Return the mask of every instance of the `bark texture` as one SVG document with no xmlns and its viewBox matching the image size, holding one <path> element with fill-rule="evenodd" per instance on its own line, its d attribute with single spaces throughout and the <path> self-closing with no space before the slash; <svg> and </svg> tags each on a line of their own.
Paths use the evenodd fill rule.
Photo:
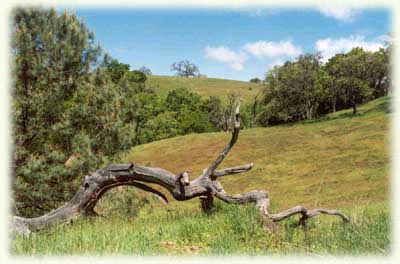
<svg viewBox="0 0 400 264">
<path fill-rule="evenodd" d="M 157 195 L 164 202 L 168 202 L 166 195 L 146 184 L 158 184 L 171 194 L 173 198 L 179 201 L 183 201 L 198 197 L 204 212 L 208 212 L 212 207 L 214 197 L 232 204 L 239 204 L 254 203 L 260 211 L 265 222 L 265 227 L 272 232 L 277 230 L 276 222 L 283 220 L 296 214 L 301 214 L 300 223 L 304 224 L 306 220 L 319 214 L 337 215 L 345 222 L 349 222 L 350 218 L 338 211 L 319 208 L 308 211 L 304 206 L 298 206 L 276 214 L 269 213 L 269 196 L 267 191 L 261 190 L 255 190 L 243 194 L 233 195 L 227 194 L 217 178 L 250 171 L 254 165 L 250 164 L 217 170 L 218 167 L 237 141 L 240 129 L 239 102 L 236 108 L 232 136 L 229 142 L 209 167 L 205 169 L 201 175 L 193 180 L 189 181 L 189 174 L 185 171 L 177 175 L 160 168 L 148 167 L 133 163 L 123 164 L 112 164 L 103 169 L 99 169 L 85 176 L 78 190 L 72 199 L 59 208 L 39 217 L 33 218 L 25 218 L 14 215 L 11 222 L 11 230 L 27 236 L 32 232 L 62 223 L 68 223 L 80 216 L 96 215 L 94 208 L 105 192 L 118 186 L 129 185 Z"/>
</svg>

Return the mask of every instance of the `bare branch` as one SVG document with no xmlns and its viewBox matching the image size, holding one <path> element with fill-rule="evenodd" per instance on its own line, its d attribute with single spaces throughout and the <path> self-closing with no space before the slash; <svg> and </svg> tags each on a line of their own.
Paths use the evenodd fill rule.
<svg viewBox="0 0 400 264">
<path fill-rule="evenodd" d="M 242 100 L 242 98 L 240 98 L 239 102 L 236 108 L 235 114 L 234 127 L 232 134 L 231 140 L 230 141 L 216 159 L 205 172 L 202 176 L 206 178 L 211 176 L 216 169 L 219 165 L 224 159 L 236 142 L 237 141 L 240 129 L 240 108 Z"/>
<path fill-rule="evenodd" d="M 341 217 L 344 222 L 350 222 L 350 218 L 344 214 L 336 210 L 331 210 L 320 208 L 315 209 L 311 210 L 307 210 L 304 206 L 297 206 L 282 212 L 275 214 L 271 214 L 268 212 L 269 204 L 269 197 L 268 192 L 261 190 L 252 191 L 242 194 L 235 195 L 231 195 L 225 192 L 221 184 L 217 181 L 213 181 L 213 194 L 218 198 L 228 203 L 238 204 L 255 203 L 263 217 L 265 226 L 269 231 L 273 232 L 277 232 L 277 226 L 273 223 L 281 221 L 296 214 L 301 214 L 300 224 L 305 225 L 306 220 L 319 214 L 323 214 L 334 215 Z"/>
<path fill-rule="evenodd" d="M 296 214 L 301 214 L 302 216 L 301 221 L 304 221 L 319 214 L 323 214 L 334 215 L 341 217 L 344 222 L 350 222 L 350 217 L 347 216 L 336 210 L 331 210 L 320 208 L 309 210 L 308 210 L 303 206 L 300 205 L 284 211 L 277 214 L 269 214 L 268 216 L 275 222 L 277 222 L 287 218 Z"/>
<path fill-rule="evenodd" d="M 251 170 L 254 165 L 253 163 L 252 163 L 244 165 L 228 168 L 222 170 L 214 171 L 215 172 L 211 175 L 212 177 L 212 178 L 216 179 L 216 178 L 225 176 L 239 173 L 246 172 L 250 170 Z"/>
</svg>

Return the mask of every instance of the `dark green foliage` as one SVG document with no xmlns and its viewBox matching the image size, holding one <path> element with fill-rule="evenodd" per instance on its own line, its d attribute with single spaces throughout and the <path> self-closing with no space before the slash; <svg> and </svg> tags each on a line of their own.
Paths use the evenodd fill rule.
<svg viewBox="0 0 400 264">
<path fill-rule="evenodd" d="M 129 72 L 130 65 L 128 64 L 121 63 L 117 60 L 112 58 L 108 55 L 106 54 L 104 57 L 102 65 L 106 70 L 111 79 L 114 83 L 118 83 L 120 80 L 125 74 L 125 73 Z"/>
<path fill-rule="evenodd" d="M 375 71 L 372 67 L 375 63 L 374 57 L 373 53 L 364 51 L 360 48 L 355 48 L 346 54 L 339 54 L 334 57 L 327 63 L 326 67 L 331 76 L 332 82 L 331 90 L 333 90 L 334 96 L 339 96 L 343 100 L 345 104 L 353 108 L 353 113 L 355 114 L 357 105 L 372 98 L 373 87 L 369 86 L 376 81 Z"/>
<path fill-rule="evenodd" d="M 375 98 L 387 95 L 390 89 L 389 62 L 390 44 L 376 52 L 365 51 L 361 48 L 355 48 L 345 54 L 337 54 L 322 66 L 317 55 L 301 55 L 296 60 L 274 68 L 267 73 L 266 80 L 266 87 L 257 109 L 257 122 L 262 125 L 271 125 L 294 122 L 300 120 L 311 120 L 322 115 L 349 107 L 353 108 L 353 114 L 357 113 L 357 105 Z"/>
<path fill-rule="evenodd" d="M 143 66 L 137 70 L 145 74 L 146 75 L 152 75 L 152 71 L 148 68 L 144 66 Z"/>
<path fill-rule="evenodd" d="M 200 96 L 186 89 L 180 88 L 169 92 L 166 99 L 166 108 L 170 111 L 175 113 L 175 117 L 180 125 L 180 134 L 184 134 L 196 132 L 199 133 L 204 132 L 211 131 L 212 127 L 208 120 L 208 113 L 201 110 L 201 100 Z"/>
<path fill-rule="evenodd" d="M 257 83 L 261 83 L 261 79 L 260 79 L 256 77 L 257 78 L 253 78 L 248 81 L 250 82 Z"/>
<path fill-rule="evenodd" d="M 179 134 L 179 125 L 175 117 L 175 112 L 163 112 L 148 120 L 142 127 L 139 134 L 139 142 L 144 143 L 167 138 L 175 136 Z"/>
<path fill-rule="evenodd" d="M 268 73 L 266 78 L 267 86 L 264 91 L 263 108 L 258 120 L 262 124 L 266 125 L 301 120 L 305 119 L 312 120 L 315 116 L 318 105 L 322 98 L 322 89 L 318 82 L 318 77 L 320 69 L 320 63 L 318 55 L 301 55 L 295 62 L 286 62 L 282 67 L 275 67 Z"/>
<path fill-rule="evenodd" d="M 391 44 L 389 43 L 386 49 L 381 49 L 377 52 L 370 54 L 371 57 L 368 62 L 370 64 L 369 71 L 369 77 L 368 79 L 369 85 L 373 90 L 373 97 L 376 98 L 384 96 L 388 94 L 390 86 L 390 78 L 389 74 L 390 70 L 390 60 Z"/>
<path fill-rule="evenodd" d="M 239 94 L 230 91 L 227 95 L 227 99 L 224 104 L 219 98 L 212 96 L 208 99 L 203 102 L 202 109 L 208 113 L 208 118 L 213 127 L 219 130 L 226 131 L 232 131 L 233 120 L 232 118 L 234 114 L 237 104 L 240 99 Z M 245 105 L 247 106 L 242 107 L 241 115 L 242 121 L 242 127 L 251 127 L 252 123 L 249 105 Z"/>
<path fill-rule="evenodd" d="M 142 106 L 148 110 L 142 112 L 140 123 L 140 127 L 138 127 L 138 143 L 145 143 L 157 140 L 190 133 L 201 133 L 215 130 L 209 120 L 209 114 L 206 109 L 202 107 L 203 103 L 199 95 L 195 94 L 184 88 L 179 88 L 170 92 L 169 92 L 166 98 L 157 98 L 155 94 L 153 99 L 149 100 Z"/>
<path fill-rule="evenodd" d="M 215 96 L 210 96 L 209 98 L 204 101 L 201 107 L 202 107 L 203 111 L 207 112 L 208 114 L 209 121 L 213 127 L 222 129 L 221 122 L 222 122 L 223 112 L 224 111 L 223 106 L 221 99 Z"/>
<path fill-rule="evenodd" d="M 151 116 L 147 103 L 154 94 L 145 88 L 146 75 L 139 71 L 129 71 L 129 65 L 121 64 L 116 60 L 106 56 L 100 66 L 95 65 L 100 54 L 100 48 L 94 45 L 94 35 L 72 14 L 64 13 L 60 15 L 55 11 L 40 8 L 14 9 L 13 21 L 14 25 L 12 48 L 14 68 L 13 73 L 14 82 L 13 99 L 14 146 L 13 157 L 14 175 L 13 179 L 14 207 L 18 215 L 31 216 L 41 214 L 60 205 L 73 195 L 83 175 L 107 162 L 117 153 L 130 148 L 136 144 L 138 123 L 143 112 Z"/>
<path fill-rule="evenodd" d="M 47 10 L 39 8 L 16 8 L 13 13 L 13 29 L 12 44 L 13 74 L 14 80 L 13 99 L 14 143 L 13 163 L 15 175 L 13 180 L 15 199 L 15 208 L 23 214 L 30 215 L 39 211 L 50 209 L 70 195 L 69 190 L 77 187 L 73 184 L 74 174 L 86 167 L 91 159 L 80 159 L 79 165 L 74 166 L 71 170 L 67 170 L 64 164 L 73 154 L 77 146 L 82 146 L 81 156 L 88 157 L 92 155 L 86 136 L 76 133 L 76 128 L 72 127 L 71 122 L 66 116 L 66 111 L 72 111 L 70 102 L 79 90 L 80 83 L 87 82 L 89 69 L 96 61 L 100 51 L 99 47 L 94 45 L 94 36 L 76 16 L 67 13 L 59 14 L 54 10 Z M 58 138 L 66 134 L 70 134 L 70 138 Z"/>
</svg>

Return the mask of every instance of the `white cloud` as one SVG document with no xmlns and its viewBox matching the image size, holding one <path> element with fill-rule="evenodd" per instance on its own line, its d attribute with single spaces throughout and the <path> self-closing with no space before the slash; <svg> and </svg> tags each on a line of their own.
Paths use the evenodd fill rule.
<svg viewBox="0 0 400 264">
<path fill-rule="evenodd" d="M 242 52 L 235 52 L 223 46 L 213 47 L 208 46 L 204 49 L 205 55 L 205 57 L 211 59 L 228 64 L 232 69 L 239 71 L 243 70 L 244 66 L 243 65 L 246 60 L 247 60 L 247 56 Z"/>
<path fill-rule="evenodd" d="M 363 36 L 350 36 L 346 38 L 330 39 L 332 38 L 321 39 L 316 42 L 315 47 L 317 51 L 321 53 L 322 57 L 322 61 L 325 62 L 336 54 L 339 53 L 343 53 L 347 52 L 356 47 L 360 47 L 368 51 L 375 51 L 379 50 L 383 46 L 382 42 L 378 39 L 373 41 L 365 41 Z"/>
<path fill-rule="evenodd" d="M 256 41 L 258 42 L 248 43 L 244 45 L 244 50 L 245 50 L 254 56 L 258 58 L 262 58 L 267 57 L 271 58 L 286 57 L 295 57 L 301 54 L 301 48 L 296 46 L 289 41 L 271 42 L 273 41 Z"/>
<path fill-rule="evenodd" d="M 352 8 L 346 7 L 345 7 L 325 6 L 323 7 L 318 7 L 318 11 L 322 13 L 324 15 L 328 17 L 332 17 L 338 20 L 345 22 L 352 22 L 360 12 L 361 11 L 356 10 Z"/>
<path fill-rule="evenodd" d="M 277 59 L 273 61 L 267 65 L 267 70 L 271 69 L 275 66 L 281 66 L 286 62 L 282 59 Z"/>
</svg>

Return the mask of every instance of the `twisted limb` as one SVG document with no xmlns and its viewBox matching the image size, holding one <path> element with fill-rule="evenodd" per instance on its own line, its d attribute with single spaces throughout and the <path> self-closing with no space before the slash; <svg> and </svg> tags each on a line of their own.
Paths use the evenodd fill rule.
<svg viewBox="0 0 400 264">
<path fill-rule="evenodd" d="M 212 208 L 214 197 L 231 204 L 238 204 L 255 203 L 263 218 L 267 229 L 273 232 L 277 230 L 276 223 L 297 214 L 301 214 L 300 223 L 305 224 L 306 220 L 319 214 L 324 214 L 338 216 L 345 222 L 349 222 L 350 218 L 338 211 L 321 208 L 309 210 L 300 205 L 276 214 L 272 214 L 268 211 L 270 202 L 268 192 L 263 190 L 251 191 L 243 194 L 233 195 L 227 194 L 218 179 L 219 178 L 250 171 L 254 165 L 253 163 L 217 170 L 218 167 L 238 140 L 240 128 L 240 101 L 236 108 L 232 135 L 229 142 L 208 168 L 204 169 L 203 173 L 191 182 L 189 178 L 189 174 L 185 171 L 177 175 L 160 168 L 148 167 L 133 163 L 123 164 L 112 164 L 103 169 L 99 169 L 85 176 L 78 190 L 71 200 L 67 202 L 62 206 L 42 216 L 33 218 L 27 218 L 16 216 L 12 217 L 11 230 L 21 234 L 28 235 L 33 231 L 51 227 L 56 224 L 67 223 L 80 216 L 95 215 L 94 209 L 97 203 L 106 192 L 115 187 L 125 185 L 132 186 L 151 193 L 159 197 L 161 201 L 168 203 L 167 196 L 159 191 L 146 184 L 154 184 L 160 186 L 170 193 L 175 200 L 183 201 L 198 197 L 204 212 L 208 212 Z"/>
</svg>

